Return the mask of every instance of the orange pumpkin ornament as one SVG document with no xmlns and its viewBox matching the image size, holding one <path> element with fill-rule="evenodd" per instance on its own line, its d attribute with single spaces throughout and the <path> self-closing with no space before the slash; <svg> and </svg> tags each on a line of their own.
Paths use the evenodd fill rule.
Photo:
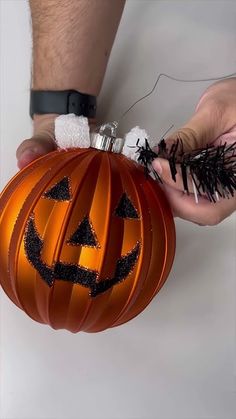
<svg viewBox="0 0 236 419">
<path fill-rule="evenodd" d="M 38 159 L 22 170 L 10 181 L 0 196 L 0 234 L 1 240 L 0 265 L 0 281 L 4 290 L 11 300 L 34 320 L 48 324 L 55 329 L 67 329 L 72 332 L 84 331 L 89 332 L 96 332 L 125 323 L 141 312 L 158 292 L 166 280 L 173 262 L 175 247 L 175 231 L 172 213 L 166 198 L 160 186 L 150 177 L 145 176 L 143 168 L 121 154 L 113 152 L 115 137 L 103 136 L 103 151 L 95 148 L 58 150 Z"/>
</svg>

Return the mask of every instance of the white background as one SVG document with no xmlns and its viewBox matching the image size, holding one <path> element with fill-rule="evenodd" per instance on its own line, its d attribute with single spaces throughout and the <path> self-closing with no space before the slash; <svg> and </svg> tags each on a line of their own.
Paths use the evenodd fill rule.
<svg viewBox="0 0 236 419">
<path fill-rule="evenodd" d="M 1 419 L 202 419 L 232 419 L 236 417 L 235 346 L 235 216 L 216 227 L 204 228 L 182 221 L 177 221 L 177 251 L 173 269 L 166 284 L 145 312 L 126 325 L 97 334 L 71 334 L 65 331 L 54 331 L 31 320 L 11 303 L 1 291 L 1 345 L 0 349 L 1 371 Z M 150 90 L 159 72 L 166 72 L 177 77 L 194 78 L 218 76 L 236 71 L 236 1 L 138 1 L 128 0 L 110 61 L 100 101 L 100 113 L 102 118 L 115 119 L 135 100 Z M 30 24 L 27 3 L 22 0 L 1 0 L 1 188 L 16 171 L 15 150 L 22 139 L 29 137 L 31 130 L 28 108 L 31 51 Z M 191 115 L 200 95 L 210 83 L 181 84 L 162 79 L 155 94 L 145 102 L 138 105 L 122 123 L 123 133 L 138 124 L 158 139 L 172 123 L 179 126 Z"/>
</svg>

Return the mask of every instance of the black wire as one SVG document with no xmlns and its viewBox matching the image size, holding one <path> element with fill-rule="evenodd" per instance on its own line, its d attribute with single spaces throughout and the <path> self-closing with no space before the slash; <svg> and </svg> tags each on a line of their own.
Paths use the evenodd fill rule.
<svg viewBox="0 0 236 419">
<path fill-rule="evenodd" d="M 132 108 L 137 104 L 148 97 L 154 92 L 159 81 L 161 77 L 165 77 L 169 79 L 173 80 L 177 82 L 191 83 L 196 82 L 201 82 L 216 81 L 225 79 L 230 78 L 234 76 L 236 76 L 236 73 L 234 73 L 227 75 L 219 77 L 200 79 L 182 79 L 171 76 L 165 73 L 160 73 L 157 78 L 152 89 L 146 94 L 142 97 L 137 100 L 122 114 L 118 121 L 119 122 L 123 119 Z"/>
</svg>

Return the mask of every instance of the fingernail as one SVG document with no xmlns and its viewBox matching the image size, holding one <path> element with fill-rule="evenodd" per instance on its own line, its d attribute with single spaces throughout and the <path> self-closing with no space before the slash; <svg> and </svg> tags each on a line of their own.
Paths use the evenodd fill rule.
<svg viewBox="0 0 236 419">
<path fill-rule="evenodd" d="M 154 168 L 156 172 L 160 175 L 162 174 L 162 167 L 159 161 L 158 160 L 154 160 L 153 163 L 152 162 Z"/>
</svg>

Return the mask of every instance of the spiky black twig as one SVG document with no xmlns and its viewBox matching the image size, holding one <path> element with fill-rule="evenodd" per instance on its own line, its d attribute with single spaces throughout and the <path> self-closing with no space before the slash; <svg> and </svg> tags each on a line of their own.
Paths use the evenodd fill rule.
<svg viewBox="0 0 236 419">
<path fill-rule="evenodd" d="M 139 153 L 138 161 L 143 165 L 146 174 L 151 172 L 157 180 L 161 180 L 160 176 L 155 171 L 152 166 L 152 161 L 157 157 L 168 159 L 172 179 L 176 182 L 177 166 L 179 164 L 182 177 L 183 188 L 186 193 L 189 193 L 189 183 L 191 182 L 196 192 L 200 195 L 205 194 L 211 202 L 215 202 L 220 198 L 228 198 L 234 196 L 236 189 L 236 142 L 230 145 L 224 144 L 217 146 L 208 145 L 207 147 L 189 152 L 184 152 L 182 140 L 180 138 L 172 145 L 169 151 L 163 138 L 158 145 L 158 151 L 154 152 L 150 147 L 146 138 L 144 146 L 137 146 L 137 153 Z"/>
<path fill-rule="evenodd" d="M 139 140 L 138 138 L 136 145 L 137 149 L 136 152 L 138 155 L 137 161 L 142 165 L 144 166 L 144 170 L 146 177 L 150 174 L 152 174 L 156 180 L 157 180 L 162 183 L 162 181 L 159 175 L 154 169 L 152 165 L 153 160 L 158 157 L 158 154 L 153 150 L 151 148 L 149 144 L 147 139 L 145 139 L 145 145 L 143 146 L 139 146 Z"/>
</svg>

